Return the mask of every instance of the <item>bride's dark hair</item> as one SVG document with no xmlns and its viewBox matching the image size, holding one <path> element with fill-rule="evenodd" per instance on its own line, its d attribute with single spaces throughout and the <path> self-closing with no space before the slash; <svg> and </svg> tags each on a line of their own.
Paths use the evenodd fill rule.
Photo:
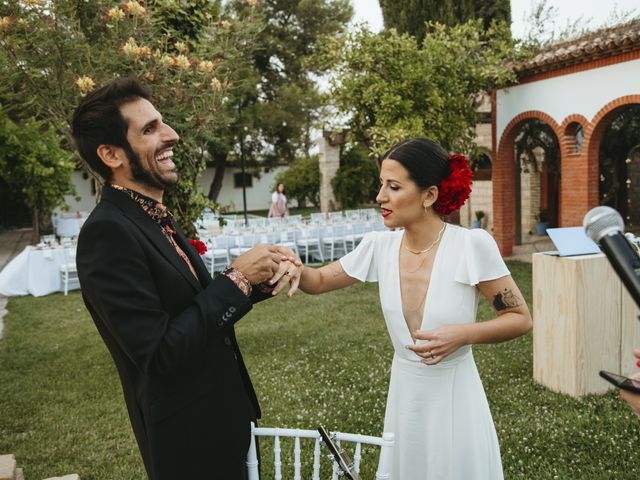
<svg viewBox="0 0 640 480">
<path fill-rule="evenodd" d="M 425 138 L 410 138 L 388 149 L 381 158 L 380 163 L 387 159 L 391 159 L 399 162 L 408 171 L 410 176 L 420 189 L 424 190 L 431 186 L 435 186 L 440 187 L 441 181 L 449 175 L 449 154 L 437 143 Z"/>
</svg>

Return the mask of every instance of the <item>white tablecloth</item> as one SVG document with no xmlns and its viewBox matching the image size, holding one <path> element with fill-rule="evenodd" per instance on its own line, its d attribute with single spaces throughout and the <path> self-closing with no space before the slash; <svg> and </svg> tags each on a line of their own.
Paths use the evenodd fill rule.
<svg viewBox="0 0 640 480">
<path fill-rule="evenodd" d="M 56 233 L 60 237 L 75 237 L 79 235 L 80 229 L 86 218 L 59 218 L 56 223 L 55 227 Z"/>
<path fill-rule="evenodd" d="M 14 296 L 30 294 L 34 296 L 41 296 L 62 290 L 60 267 L 64 262 L 64 252 L 63 248 L 35 249 L 28 245 L 24 250 L 9 263 L 0 273 L 0 294 L 7 296 Z M 77 281 L 70 284 L 70 288 L 79 288 Z"/>
</svg>

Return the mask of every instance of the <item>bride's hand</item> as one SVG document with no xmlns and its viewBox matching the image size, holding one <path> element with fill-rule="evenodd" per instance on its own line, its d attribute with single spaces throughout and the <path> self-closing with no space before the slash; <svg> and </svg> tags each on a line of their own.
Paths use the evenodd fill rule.
<svg viewBox="0 0 640 480">
<path fill-rule="evenodd" d="M 420 330 L 414 331 L 413 335 L 416 340 L 424 340 L 425 342 L 418 345 L 417 344 L 407 345 L 407 348 L 413 351 L 422 358 L 421 362 L 427 365 L 435 365 L 439 363 L 448 356 L 463 346 L 468 344 L 467 335 L 467 325 L 446 325 L 433 330 L 424 331 Z"/>
<path fill-rule="evenodd" d="M 275 275 L 269 280 L 268 285 L 274 285 L 272 293 L 273 296 L 277 295 L 288 283 L 290 286 L 287 296 L 291 298 L 298 288 L 304 266 L 299 258 L 292 253 L 293 255 L 280 263 L 279 268 Z"/>
</svg>

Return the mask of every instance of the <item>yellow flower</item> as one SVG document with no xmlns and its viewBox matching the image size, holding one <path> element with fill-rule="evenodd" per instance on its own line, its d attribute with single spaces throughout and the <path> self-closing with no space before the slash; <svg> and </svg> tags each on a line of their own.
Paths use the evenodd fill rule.
<svg viewBox="0 0 640 480">
<path fill-rule="evenodd" d="M 224 29 L 227 29 L 231 27 L 231 22 L 227 20 L 221 20 L 219 23 L 220 27 Z"/>
<path fill-rule="evenodd" d="M 133 16 L 143 16 L 146 12 L 145 7 L 140 4 L 137 0 L 129 0 L 124 5 L 126 12 Z"/>
<path fill-rule="evenodd" d="M 115 7 L 108 10 L 107 16 L 108 18 L 113 20 L 118 21 L 122 20 L 125 16 L 125 12 L 120 8 Z"/>
<path fill-rule="evenodd" d="M 222 85 L 218 78 L 214 77 L 211 81 L 210 85 L 211 89 L 215 92 L 218 92 L 222 90 Z"/>
<path fill-rule="evenodd" d="M 4 30 L 7 29 L 11 26 L 12 22 L 12 21 L 11 17 L 0 17 L 0 30 Z"/>
<path fill-rule="evenodd" d="M 90 91 L 94 88 L 95 84 L 95 83 L 91 77 L 85 76 L 83 76 L 76 79 L 75 83 L 78 87 L 80 90 L 82 94 L 84 94 Z"/>
<path fill-rule="evenodd" d="M 183 54 L 187 52 L 188 48 L 186 43 L 182 42 L 177 42 L 175 45 L 175 46 L 178 51 L 178 52 L 183 53 Z"/>
<path fill-rule="evenodd" d="M 130 57 L 136 55 L 137 51 L 139 48 L 134 38 L 130 37 L 124 45 L 123 44 L 122 50 L 125 55 Z"/>
<path fill-rule="evenodd" d="M 180 69 L 186 69 L 190 68 L 190 62 L 188 58 L 184 55 L 180 54 L 182 55 L 178 55 L 175 59 L 175 65 Z"/>
<path fill-rule="evenodd" d="M 165 67 L 169 67 L 173 65 L 174 63 L 174 59 L 170 56 L 166 54 L 164 54 L 159 58 L 158 62 L 161 66 Z"/>
<path fill-rule="evenodd" d="M 42 1 L 40 0 L 23 0 L 24 5 L 29 6 L 40 6 L 42 3 Z"/>
<path fill-rule="evenodd" d="M 203 73 L 211 73 L 214 71 L 215 67 L 214 63 L 211 61 L 201 61 L 198 66 L 198 70 Z"/>
</svg>

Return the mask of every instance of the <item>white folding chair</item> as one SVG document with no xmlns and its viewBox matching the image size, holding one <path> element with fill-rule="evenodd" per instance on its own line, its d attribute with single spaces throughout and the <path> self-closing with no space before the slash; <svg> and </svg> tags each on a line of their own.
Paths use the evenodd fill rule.
<svg viewBox="0 0 640 480">
<path fill-rule="evenodd" d="M 347 224 L 335 224 L 324 228 L 325 229 L 322 236 L 322 243 L 324 248 L 328 249 L 329 253 L 329 257 L 332 262 L 335 259 L 338 252 L 342 255 L 347 253 L 346 239 L 347 229 Z"/>
<path fill-rule="evenodd" d="M 320 460 L 321 454 L 320 435 L 317 430 L 306 430 L 256 427 L 251 423 L 252 436 L 249 451 L 247 456 L 248 480 L 259 480 L 259 474 L 256 444 L 256 437 L 274 437 L 274 479 L 278 480 L 282 479 L 281 438 L 293 438 L 294 447 L 293 480 L 301 480 L 302 461 L 301 456 L 301 439 L 308 439 L 315 442 L 313 451 L 312 480 L 320 480 Z M 395 441 L 393 433 L 385 432 L 381 437 L 377 437 L 355 434 L 335 432 L 336 443 L 347 442 L 355 443 L 355 452 L 353 456 L 354 470 L 359 473 L 362 459 L 362 444 L 380 446 L 380 452 L 375 480 L 389 480 L 393 456 L 393 450 Z M 332 479 L 338 479 L 338 465 L 333 461 Z M 329 478 L 326 474 L 323 478 Z"/>
<path fill-rule="evenodd" d="M 75 258 L 76 258 L 76 247 L 72 245 L 73 246 L 67 246 L 63 249 L 64 255 L 64 260 L 60 267 L 61 280 L 65 297 L 68 293 L 70 283 L 71 285 L 79 287 L 79 281 Z"/>
<path fill-rule="evenodd" d="M 363 238 L 367 230 L 367 222 L 357 222 L 349 225 L 347 234 L 345 236 L 345 242 L 347 251 L 352 251 L 360 242 Z"/>
<path fill-rule="evenodd" d="M 305 263 L 309 263 L 309 254 L 315 251 L 321 262 L 324 262 L 324 257 L 320 237 L 320 230 L 316 227 L 307 227 L 299 230 L 296 237 L 296 244 L 298 248 L 299 255 L 305 255 Z"/>
<path fill-rule="evenodd" d="M 313 223 L 323 223 L 325 222 L 327 218 L 327 214 L 323 212 L 318 212 L 314 213 L 310 213 L 310 221 Z"/>
<path fill-rule="evenodd" d="M 290 227 L 280 232 L 279 231 L 280 239 L 276 243 L 279 245 L 293 249 L 296 255 L 300 255 L 296 241 L 297 229 L 292 227 Z"/>
<path fill-rule="evenodd" d="M 209 273 L 213 276 L 215 272 L 223 270 L 231 261 L 229 250 L 230 248 L 235 246 L 235 240 L 231 237 L 221 235 L 213 238 L 210 247 L 202 257 Z"/>
<path fill-rule="evenodd" d="M 229 252 L 232 257 L 237 257 L 248 251 L 260 242 L 260 235 L 252 234 L 244 234 L 237 238 L 237 246 L 235 247 L 229 248 Z"/>
</svg>

